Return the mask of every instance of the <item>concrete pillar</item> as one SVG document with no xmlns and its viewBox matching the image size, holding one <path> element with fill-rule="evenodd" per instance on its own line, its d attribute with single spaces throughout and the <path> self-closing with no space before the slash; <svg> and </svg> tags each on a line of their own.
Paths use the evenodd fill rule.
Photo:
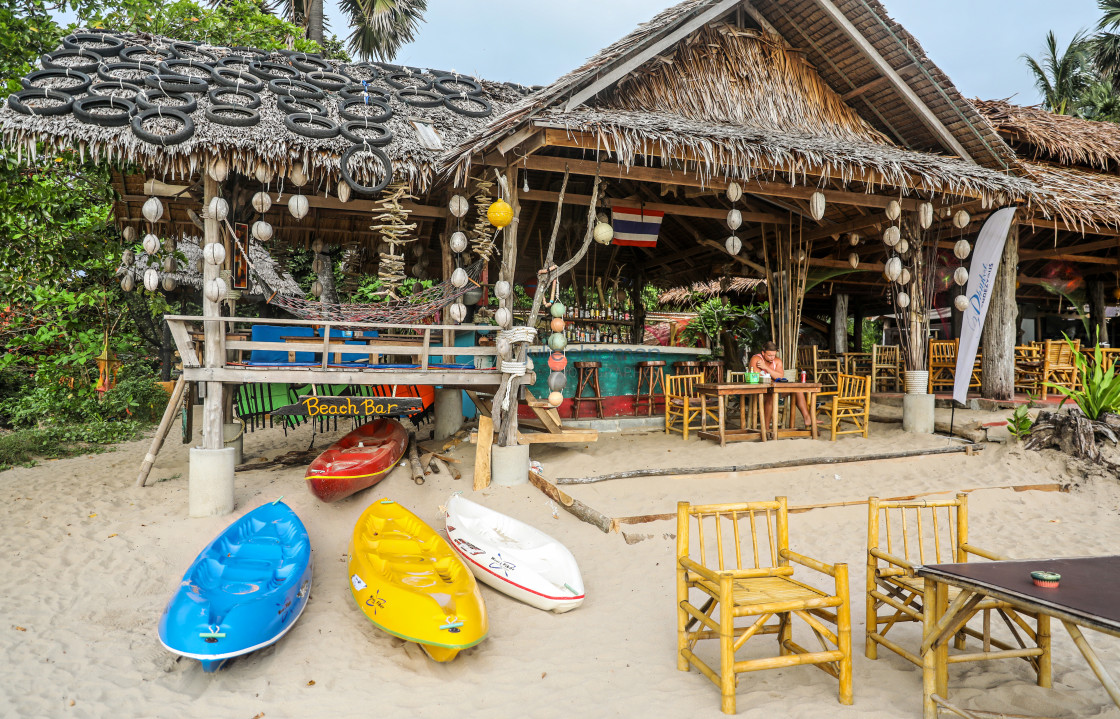
<svg viewBox="0 0 1120 719">
<path fill-rule="evenodd" d="M 934 419 L 935 401 L 935 394 L 903 394 L 903 430 L 910 433 L 933 434 L 935 423 Z"/>
<path fill-rule="evenodd" d="M 234 509 L 233 478 L 235 465 L 235 449 L 230 447 L 219 449 L 191 448 L 189 452 L 189 516 L 194 517 L 220 516 L 231 513 Z"/>
<path fill-rule="evenodd" d="M 507 446 L 494 445 L 492 448 L 491 477 L 492 484 L 500 486 L 513 486 L 528 483 L 529 452 L 530 444 L 518 445 L 514 444 Z"/>
<path fill-rule="evenodd" d="M 433 440 L 443 440 L 449 438 L 457 432 L 463 423 L 462 400 L 462 391 L 458 389 L 444 389 L 435 390 L 434 407 L 434 427 Z"/>
</svg>

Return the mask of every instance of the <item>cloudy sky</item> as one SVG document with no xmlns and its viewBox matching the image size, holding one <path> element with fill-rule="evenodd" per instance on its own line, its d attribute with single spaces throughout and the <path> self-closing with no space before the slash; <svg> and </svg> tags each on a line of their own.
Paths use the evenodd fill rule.
<svg viewBox="0 0 1120 719">
<path fill-rule="evenodd" d="M 671 4 L 674 0 L 565 0 L 561 2 L 539 2 L 535 0 L 428 0 L 428 22 L 422 26 L 418 40 L 402 49 L 397 62 L 476 74 L 489 79 L 519 82 L 527 85 L 548 84 Z M 945 71 L 967 97 L 998 98 L 1014 96 L 1017 103 L 1030 104 L 1039 101 L 1030 76 L 1019 57 L 1024 53 L 1040 56 L 1047 31 L 1054 30 L 1063 48 L 1077 30 L 1094 26 L 1099 16 L 1095 0 L 883 0 L 887 10 L 917 38 L 931 58 Z M 334 32 L 341 37 L 347 32 L 334 0 L 327 0 Z"/>
</svg>

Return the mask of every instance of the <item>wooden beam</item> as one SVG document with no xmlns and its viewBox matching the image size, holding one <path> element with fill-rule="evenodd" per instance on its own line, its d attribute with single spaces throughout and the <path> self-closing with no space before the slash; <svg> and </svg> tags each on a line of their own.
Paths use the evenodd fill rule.
<svg viewBox="0 0 1120 719">
<path fill-rule="evenodd" d="M 825 238 L 869 228 L 878 229 L 880 225 L 891 224 L 885 215 L 872 215 L 862 216 L 846 222 L 823 227 L 803 234 L 804 241 L 810 242 Z"/>
<path fill-rule="evenodd" d="M 688 205 L 644 202 L 638 199 L 608 198 L 603 200 L 602 207 L 608 208 L 614 205 L 626 206 L 640 204 L 642 208 L 653 211 L 665 212 L 667 214 L 691 217 L 699 217 L 726 221 L 728 211 L 720 208 L 712 208 Z M 743 223 L 785 223 L 785 218 L 767 213 L 742 212 Z M 554 203 L 558 201 L 559 193 L 555 192 L 534 190 L 520 193 L 520 199 Z M 564 203 L 585 206 L 590 205 L 591 196 L 565 194 Z"/>
<path fill-rule="evenodd" d="M 852 268 L 849 262 L 845 260 L 837 260 L 826 258 L 814 258 L 810 257 L 807 263 L 811 266 L 837 268 L 851 270 L 855 272 L 882 272 L 884 269 L 884 263 L 861 262 L 857 268 Z M 842 282 L 843 280 L 837 278 L 836 282 Z"/>
<path fill-rule="evenodd" d="M 1116 257 L 1104 257 L 1089 255 L 1067 254 L 1055 254 L 1046 256 L 1044 259 L 1053 260 L 1091 264 L 1097 264 L 1116 265 L 1120 264 L 1120 258 Z M 1043 258 L 1036 257 L 1031 259 L 1043 259 Z"/>
<path fill-rule="evenodd" d="M 345 203 L 335 197 L 306 194 L 309 207 L 315 209 L 329 209 L 355 213 L 367 213 L 382 209 L 379 202 L 364 200 L 351 200 Z M 170 185 L 157 180 L 148 179 L 144 186 L 146 196 L 122 195 L 121 200 L 143 202 L 150 196 L 180 199 L 185 204 L 195 205 L 197 201 L 186 194 L 188 187 L 183 185 Z M 401 203 L 403 207 L 419 217 L 441 218 L 450 216 L 447 207 L 439 207 L 408 202 Z M 298 193 L 287 192 L 289 195 Z"/>
<path fill-rule="evenodd" d="M 1083 235 L 1097 235 L 1109 237 L 1120 237 L 1120 230 L 1105 228 L 1093 228 L 1085 226 L 1081 227 L 1071 226 L 1060 220 L 1054 220 L 1036 217 L 1032 217 L 1023 221 L 1023 224 L 1032 226 L 1071 232 Z"/>
<path fill-rule="evenodd" d="M 849 37 L 857 47 L 876 67 L 883 76 L 887 78 L 909 106 L 915 111 L 922 122 L 938 137 L 946 148 L 973 164 L 977 163 L 951 132 L 922 100 L 918 95 L 867 39 L 861 31 L 855 27 L 843 12 L 839 10 L 831 0 L 816 0 L 817 6 L 831 18 L 833 22 L 844 29 Z"/>
<path fill-rule="evenodd" d="M 1053 259 L 1065 253 L 1072 252 L 1081 253 L 1120 247 L 1120 239 L 1115 238 L 1097 242 L 1071 245 L 1065 245 L 1055 248 L 1043 250 L 1024 250 L 1020 252 L 1020 260 L 1041 259 L 1039 258 Z"/>
<path fill-rule="evenodd" d="M 841 99 L 846 103 L 855 98 L 890 83 L 890 79 L 884 76 L 880 76 L 875 79 L 865 84 L 847 92 L 841 95 Z"/>
</svg>

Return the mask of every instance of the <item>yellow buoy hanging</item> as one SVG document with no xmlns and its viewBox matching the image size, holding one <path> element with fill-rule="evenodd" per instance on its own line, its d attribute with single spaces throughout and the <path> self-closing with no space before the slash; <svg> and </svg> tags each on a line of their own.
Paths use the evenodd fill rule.
<svg viewBox="0 0 1120 719">
<path fill-rule="evenodd" d="M 490 205 L 487 211 L 487 217 L 490 223 L 497 228 L 503 228 L 510 224 L 513 218 L 513 211 L 511 206 L 501 198 Z"/>
</svg>

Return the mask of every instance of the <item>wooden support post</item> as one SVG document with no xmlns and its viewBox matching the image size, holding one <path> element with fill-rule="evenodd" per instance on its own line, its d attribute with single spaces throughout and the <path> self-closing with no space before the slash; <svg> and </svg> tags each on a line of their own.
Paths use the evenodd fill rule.
<svg viewBox="0 0 1120 719">
<path fill-rule="evenodd" d="M 853 313 L 853 341 L 854 347 L 851 351 L 862 352 L 864 345 L 864 334 L 863 329 L 864 313 L 862 304 L 856 303 Z"/>
<path fill-rule="evenodd" d="M 208 368 L 219 368 L 225 364 L 224 330 L 221 318 L 221 301 L 213 302 L 205 297 L 205 288 L 219 276 L 219 266 L 203 262 L 203 294 L 202 307 L 204 320 L 204 366 Z M 221 382 L 206 382 L 202 428 L 204 449 L 220 449 L 224 446 L 223 435 L 223 392 Z M 206 210 L 204 224 L 204 246 L 222 243 L 219 221 Z M 204 169 L 204 208 L 209 208 L 210 202 L 218 194 L 218 183 Z"/>
<path fill-rule="evenodd" d="M 513 219 L 503 232 L 502 260 L 499 278 L 513 285 L 515 281 L 517 258 L 517 239 L 520 209 L 517 182 L 517 168 L 512 164 L 507 166 L 506 171 L 510 205 L 513 211 Z M 508 412 L 499 415 L 499 425 L 497 429 L 497 444 L 502 447 L 517 444 L 517 412 L 518 396 L 522 377 L 506 377 L 510 399 Z M 507 307 L 512 312 L 516 292 L 511 292 L 507 298 L 502 301 L 502 306 Z M 522 347 L 518 353 L 517 362 L 524 362 L 527 355 L 526 347 Z M 535 325 L 535 317 L 528 317 L 527 326 Z"/>
<path fill-rule="evenodd" d="M 831 351 L 835 354 L 843 353 L 848 351 L 848 295 L 843 293 L 834 293 L 833 298 L 833 315 L 831 329 Z M 787 364 L 793 365 L 787 359 Z"/>
<path fill-rule="evenodd" d="M 983 357 L 982 362 L 981 395 L 986 399 L 1008 400 L 1014 397 L 1014 351 L 1018 310 L 1015 298 L 1017 279 L 1019 222 L 1015 220 L 1011 225 L 994 282 L 987 316 L 985 320 L 982 338 Z"/>
<path fill-rule="evenodd" d="M 1105 304 L 1104 283 L 1098 279 L 1087 282 L 1090 308 L 1089 329 L 1089 344 L 1093 346 L 1108 342 L 1108 337 L 1105 313 Z"/>
<path fill-rule="evenodd" d="M 178 414 L 178 409 L 182 401 L 186 384 L 185 379 L 181 375 L 176 381 L 164 413 L 148 452 L 144 457 L 135 486 L 144 487 L 147 478 L 157 456 L 175 418 Z"/>
<path fill-rule="evenodd" d="M 474 471 L 473 487 L 474 491 L 480 491 L 489 487 L 491 476 L 491 454 L 494 431 L 492 418 L 485 416 L 480 416 L 479 420 L 478 441 L 476 448 L 476 455 Z"/>
</svg>

